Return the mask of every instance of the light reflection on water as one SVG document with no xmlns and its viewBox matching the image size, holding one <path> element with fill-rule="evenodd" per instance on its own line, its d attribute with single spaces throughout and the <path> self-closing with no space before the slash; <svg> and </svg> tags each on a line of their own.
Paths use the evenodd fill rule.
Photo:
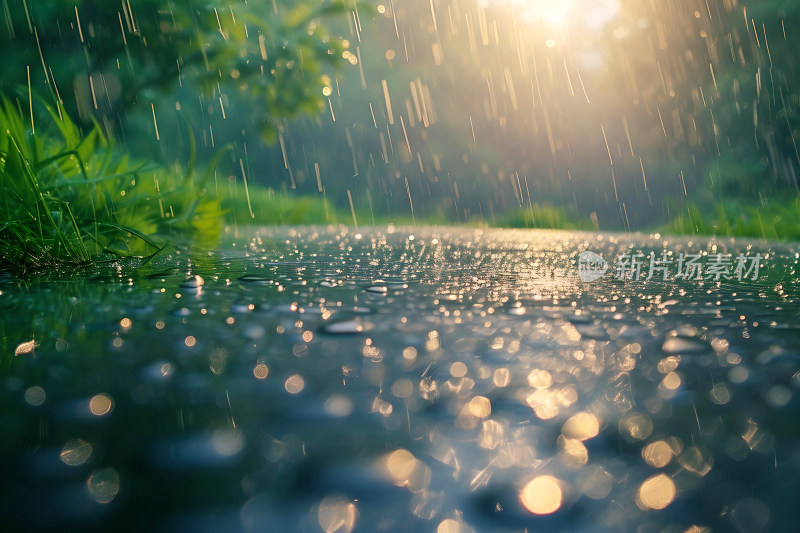
<svg viewBox="0 0 800 533">
<path fill-rule="evenodd" d="M 192 259 L 176 252 L 141 271 L 98 272 L 89 283 L 37 280 L 24 287 L 3 281 L 3 344 L 12 361 L 0 392 L 2 440 L 4 512 L 22 528 L 66 523 L 79 528 L 110 519 L 166 530 L 479 531 L 561 530 L 606 531 L 670 528 L 675 531 L 792 529 L 798 513 L 782 496 L 797 491 L 800 477 L 800 429 L 794 422 L 800 378 L 794 248 L 773 246 L 761 283 L 579 281 L 576 266 L 578 253 L 587 248 L 610 257 L 625 250 L 706 249 L 709 243 L 554 232 L 502 232 L 446 229 L 382 232 L 264 230 L 231 251 Z M 739 244 L 717 242 L 717 249 L 736 250 Z"/>
</svg>

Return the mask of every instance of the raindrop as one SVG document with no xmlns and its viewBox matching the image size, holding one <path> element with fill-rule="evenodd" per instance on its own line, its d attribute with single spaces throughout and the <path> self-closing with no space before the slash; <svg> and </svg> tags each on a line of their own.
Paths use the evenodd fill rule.
<svg viewBox="0 0 800 533">
<path fill-rule="evenodd" d="M 211 444 L 215 452 L 224 457 L 230 457 L 240 452 L 244 446 L 244 437 L 242 433 L 234 429 L 224 428 L 220 428 L 213 433 L 211 437 Z"/>
<path fill-rule="evenodd" d="M 642 456 L 646 463 L 651 466 L 657 468 L 662 468 L 671 462 L 674 455 L 672 447 L 666 442 L 661 440 L 650 443 L 642 449 Z"/>
<path fill-rule="evenodd" d="M 196 275 L 186 279 L 180 286 L 181 288 L 188 289 L 200 289 L 205 283 L 203 277 Z"/>
<path fill-rule="evenodd" d="M 439 523 L 437 528 L 436 533 L 474 533 L 475 530 L 466 524 L 462 521 L 449 518 Z"/>
<path fill-rule="evenodd" d="M 319 505 L 317 514 L 319 526 L 327 533 L 349 533 L 354 528 L 358 515 L 357 509 L 354 503 L 343 495 L 332 495 L 324 498 Z"/>
<path fill-rule="evenodd" d="M 649 416 L 640 412 L 632 412 L 620 420 L 619 427 L 620 432 L 627 440 L 644 440 L 653 432 L 653 422 Z"/>
<path fill-rule="evenodd" d="M 719 383 L 714 386 L 710 392 L 710 398 L 712 402 L 719 405 L 723 405 L 729 402 L 732 396 L 729 387 L 723 383 Z"/>
<path fill-rule="evenodd" d="M 93 452 L 93 447 L 89 443 L 82 439 L 70 439 L 64 446 L 60 454 L 60 458 L 63 463 L 70 466 L 77 466 L 85 463 L 91 456 Z"/>
<path fill-rule="evenodd" d="M 563 500 L 563 492 L 561 487 L 561 483 L 557 478 L 547 475 L 543 475 L 535 478 L 530 481 L 524 486 L 520 492 L 519 498 L 524 507 L 533 514 L 544 515 L 553 513 L 561 507 Z"/>
<path fill-rule="evenodd" d="M 578 481 L 581 492 L 589 498 L 597 500 L 605 498 L 610 494 L 614 480 L 610 473 L 599 465 L 595 464 L 593 465 L 588 465 L 579 471 L 578 476 Z"/>
<path fill-rule="evenodd" d="M 98 503 L 107 504 L 114 500 L 120 489 L 120 479 L 117 471 L 113 468 L 105 468 L 94 472 L 87 480 L 87 487 L 91 495 Z"/>
<path fill-rule="evenodd" d="M 26 389 L 24 394 L 24 398 L 27 403 L 32 406 L 40 406 L 45 402 L 46 398 L 46 391 L 42 387 L 38 386 L 33 386 Z"/>
<path fill-rule="evenodd" d="M 585 412 L 581 412 L 574 415 L 566 421 L 562 428 L 562 433 L 568 438 L 582 441 L 590 439 L 598 435 L 600 426 L 598 418 L 593 414 Z"/>
<path fill-rule="evenodd" d="M 90 399 L 89 406 L 91 413 L 97 416 L 103 416 L 108 414 L 113 411 L 114 405 L 114 401 L 108 394 L 100 393 Z"/>
<path fill-rule="evenodd" d="M 269 374 L 269 370 L 266 364 L 262 363 L 258 363 L 253 369 L 253 373 L 254 377 L 260 380 L 263 380 L 267 378 Z"/>
<path fill-rule="evenodd" d="M 637 504 L 643 509 L 662 510 L 672 503 L 675 498 L 677 493 L 674 481 L 668 476 L 664 474 L 658 474 L 645 480 L 640 487 L 638 493 Z"/>
<path fill-rule="evenodd" d="M 469 402 L 468 406 L 470 414 L 478 418 L 487 418 L 491 413 L 491 403 L 489 399 L 483 396 L 475 396 Z"/>
<path fill-rule="evenodd" d="M 287 392 L 291 394 L 298 394 L 304 389 L 305 385 L 305 381 L 300 374 L 294 374 L 286 380 L 284 385 Z"/>
</svg>

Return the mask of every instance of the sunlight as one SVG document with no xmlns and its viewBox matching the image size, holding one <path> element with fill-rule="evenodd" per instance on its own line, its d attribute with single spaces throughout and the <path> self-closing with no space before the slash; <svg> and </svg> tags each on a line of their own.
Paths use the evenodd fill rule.
<svg viewBox="0 0 800 533">
<path fill-rule="evenodd" d="M 619 0 L 479 0 L 480 5 L 485 7 L 491 5 L 504 5 L 517 10 L 521 13 L 521 19 L 529 24 L 542 24 L 554 29 L 579 26 L 583 28 L 598 31 L 602 30 L 617 14 L 620 8 Z"/>
<path fill-rule="evenodd" d="M 519 3 L 522 4 L 524 18 L 533 21 L 541 21 L 554 26 L 559 26 L 564 24 L 570 14 L 581 0 L 520 0 Z"/>
<path fill-rule="evenodd" d="M 797 328 L 800 305 L 800 60 L 800 0 L 133 0 L 109 1 L 0 0 L 0 481 L 2 531 L 154 529 L 158 530 L 478 533 L 482 531 L 685 531 L 799 531 L 800 508 L 790 496 L 800 488 L 800 363 Z"/>
</svg>

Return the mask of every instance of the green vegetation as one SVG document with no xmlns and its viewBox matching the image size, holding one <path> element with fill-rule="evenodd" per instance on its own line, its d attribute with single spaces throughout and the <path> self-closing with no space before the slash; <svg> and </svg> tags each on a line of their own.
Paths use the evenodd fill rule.
<svg viewBox="0 0 800 533">
<path fill-rule="evenodd" d="M 16 85 L 31 81 L 35 87 L 46 87 L 53 101 L 63 103 L 74 117 L 96 117 L 107 129 L 124 127 L 127 118 L 120 110 L 150 111 L 150 105 L 163 100 L 176 85 L 188 84 L 192 90 L 213 102 L 221 98 L 225 103 L 230 96 L 260 101 L 259 110 L 269 110 L 258 117 L 262 132 L 273 138 L 284 119 L 318 111 L 322 105 L 321 90 L 327 85 L 323 67 L 344 64 L 345 41 L 330 35 L 319 19 L 348 12 L 345 0 L 285 0 L 179 1 L 145 0 L 121 3 L 86 0 L 71 1 L 4 2 L 5 30 L 0 36 L 4 82 Z"/>
<path fill-rule="evenodd" d="M 211 247 L 226 224 L 481 224 L 525 228 L 594 229 L 574 212 L 597 211 L 607 230 L 656 228 L 666 233 L 748 236 L 769 239 L 800 239 L 798 200 L 800 94 L 797 87 L 799 33 L 785 31 L 800 21 L 800 6 L 786 0 L 728 2 L 713 0 L 702 10 L 689 0 L 667 4 L 623 2 L 604 25 L 547 43 L 544 24 L 515 20 L 535 7 L 461 5 L 453 0 L 408 0 L 395 6 L 378 0 L 231 0 L 104 2 L 42 0 L 4 3 L 0 93 L 16 96 L 3 101 L 0 118 L 0 258 L 1 268 L 36 269 L 57 262 L 73 264 L 128 255 L 148 256 L 168 243 L 190 239 Z M 494 29 L 477 41 L 468 24 Z M 596 65 L 583 65 L 583 52 L 597 50 Z M 538 199 L 538 205 L 518 208 L 524 197 Z M 661 36 L 654 57 L 652 35 Z"/>
<path fill-rule="evenodd" d="M 216 177 L 215 168 L 228 149 L 222 148 L 204 172 L 196 172 L 193 155 L 188 167 L 182 170 L 160 167 L 151 162 L 137 160 L 105 136 L 97 124 L 84 136 L 63 108 L 53 108 L 38 98 L 32 101 L 34 112 L 33 126 L 20 109 L 21 103 L 0 95 L 0 268 L 20 272 L 40 270 L 55 265 L 76 265 L 98 260 L 155 253 L 169 243 L 190 240 L 210 248 L 216 244 L 224 224 L 329 224 L 349 220 L 323 199 L 291 196 L 257 185 L 248 185 L 231 178 L 222 181 Z"/>
<path fill-rule="evenodd" d="M 205 115 L 220 112 L 245 112 L 262 137 L 274 142 L 288 119 L 321 110 L 323 89 L 331 90 L 327 69 L 348 63 L 347 41 L 330 35 L 320 20 L 358 8 L 359 4 L 341 0 L 245 1 L 164 4 L 155 0 L 140 0 L 134 6 L 79 0 L 72 4 L 50 1 L 5 6 L 4 16 L 7 29 L 1 36 L 3 77 L 0 81 L 0 268 L 22 272 L 135 255 L 149 256 L 169 244 L 189 240 L 206 247 L 215 246 L 225 223 L 331 223 L 339 219 L 327 200 L 282 195 L 259 183 L 246 184 L 216 168 L 233 149 L 229 167 L 238 169 L 247 146 L 214 146 L 212 124 L 205 124 Z M 157 120 L 157 104 L 170 95 L 188 93 L 201 104 L 163 121 L 161 137 Z M 256 113 L 236 108 L 235 101 L 258 102 Z M 199 162 L 195 136 L 202 131 L 203 145 Z M 179 156 L 169 164 L 160 164 L 172 151 Z M 7 97 L 27 85 L 20 98 Z M 143 139 L 154 139 L 162 153 L 153 150 L 152 143 Z M 152 128 L 153 136 L 141 135 L 143 128 Z"/>
<path fill-rule="evenodd" d="M 54 108 L 39 100 L 32 100 L 29 107 L 35 111 L 32 118 L 23 115 L 19 103 L 2 96 L 0 111 L 0 267 L 16 270 L 40 269 L 55 263 L 79 264 L 105 257 L 153 254 L 170 238 L 180 232 L 211 241 L 219 235 L 221 211 L 220 204 L 206 193 L 206 186 L 212 173 L 213 165 L 204 175 L 196 175 L 192 164 L 183 175 L 145 161 L 136 161 L 123 151 L 96 125 L 84 136 L 62 107 Z"/>
<path fill-rule="evenodd" d="M 575 230 L 591 230 L 595 228 L 589 220 L 577 219 L 569 215 L 564 209 L 548 204 L 534 204 L 527 208 L 521 208 L 506 215 L 498 220 L 498 226 L 512 228 L 529 228 Z"/>
<path fill-rule="evenodd" d="M 349 218 L 339 212 L 325 199 L 309 197 L 297 197 L 260 186 L 250 186 L 245 190 L 243 184 L 232 183 L 227 187 L 220 187 L 218 194 L 221 206 L 225 212 L 226 223 L 241 225 L 264 225 L 285 224 L 289 225 L 310 224 L 319 224 L 323 225 L 347 222 Z"/>
<path fill-rule="evenodd" d="M 734 201 L 720 202 L 702 209 L 694 204 L 690 205 L 685 213 L 675 217 L 660 230 L 664 233 L 683 235 L 710 235 L 734 237 L 753 237 L 768 240 L 779 240 L 800 241 L 800 199 L 795 198 L 788 200 L 769 200 L 757 206 L 750 201 Z"/>
</svg>

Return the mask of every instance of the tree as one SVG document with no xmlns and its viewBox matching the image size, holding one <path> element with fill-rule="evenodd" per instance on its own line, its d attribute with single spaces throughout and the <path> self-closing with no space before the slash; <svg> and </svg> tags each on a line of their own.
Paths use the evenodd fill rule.
<svg viewBox="0 0 800 533">
<path fill-rule="evenodd" d="M 77 0 L 73 2 L 47 1 L 6 3 L 6 31 L 0 38 L 3 85 L 32 84 L 34 88 L 46 86 L 54 101 L 63 102 L 68 110 L 85 119 L 100 118 L 108 128 L 115 122 L 121 125 L 129 108 L 138 103 L 148 108 L 159 92 L 188 82 L 196 85 L 208 95 L 220 95 L 223 86 L 231 86 L 242 93 L 264 99 L 267 111 L 261 122 L 265 131 L 273 132 L 280 120 L 319 109 L 324 82 L 322 66 L 342 64 L 347 41 L 331 37 L 320 23 L 321 17 L 348 12 L 344 0 L 235 0 L 223 2 L 212 0 L 123 0 L 117 3 L 100 0 Z"/>
</svg>

